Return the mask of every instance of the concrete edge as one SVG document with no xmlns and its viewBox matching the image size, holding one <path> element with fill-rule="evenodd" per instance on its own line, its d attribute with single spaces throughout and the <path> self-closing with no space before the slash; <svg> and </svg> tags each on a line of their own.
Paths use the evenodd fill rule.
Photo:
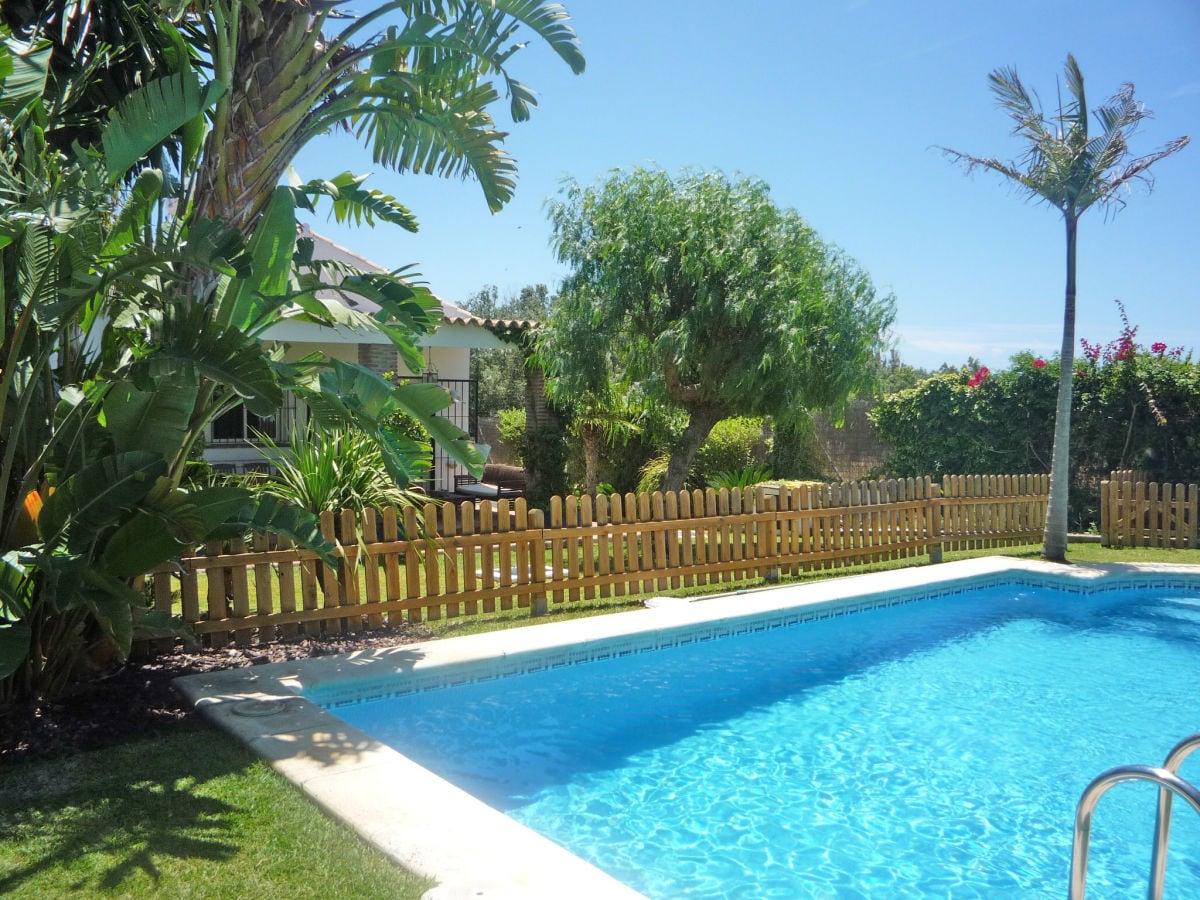
<svg viewBox="0 0 1200 900">
<path fill-rule="evenodd" d="M 440 883 L 426 895 L 429 900 L 532 898 L 560 898 L 567 884 L 573 896 L 585 898 L 636 898 L 642 895 L 540 835 L 495 810 L 300 695 L 300 691 L 344 681 L 390 677 L 532 653 L 732 618 L 752 617 L 801 606 L 847 602 L 873 594 L 925 587 L 986 575 L 1028 573 L 1060 580 L 1093 582 L 1124 575 L 1200 575 L 1200 566 L 1165 564 L 1067 565 L 999 557 L 982 558 L 697 598 L 647 609 L 367 651 L 208 673 L 177 678 L 174 685 L 209 720 L 256 751 L 329 813 L 409 870 Z"/>
</svg>

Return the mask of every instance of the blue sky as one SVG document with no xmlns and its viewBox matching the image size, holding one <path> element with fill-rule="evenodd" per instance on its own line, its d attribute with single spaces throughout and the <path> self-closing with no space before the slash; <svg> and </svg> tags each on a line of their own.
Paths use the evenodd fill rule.
<svg viewBox="0 0 1200 900">
<path fill-rule="evenodd" d="M 1121 328 L 1115 298 L 1123 302 L 1144 343 L 1160 340 L 1200 351 L 1200 4 L 1193 0 L 1004 3 L 748 0 L 744 3 L 672 0 L 565 0 L 587 55 L 588 71 L 577 77 L 544 47 L 532 43 L 511 61 L 512 72 L 539 93 L 532 121 L 512 126 L 502 105 L 494 111 L 521 170 L 517 195 L 500 214 L 490 215 L 477 184 L 380 171 L 346 136 L 319 139 L 296 162 L 304 178 L 374 171 L 370 184 L 393 194 L 417 213 L 422 229 L 414 236 L 393 228 L 349 229 L 318 218 L 313 227 L 386 267 L 416 266 L 439 297 L 458 303 L 488 283 L 509 294 L 532 282 L 556 285 L 564 271 L 554 259 L 544 205 L 567 176 L 589 184 L 614 167 L 715 168 L 762 177 L 779 205 L 794 208 L 825 238 L 861 262 L 880 290 L 895 293 L 898 312 L 893 338 L 904 361 L 929 367 L 974 356 L 996 369 L 1021 348 L 1048 355 L 1057 352 L 1061 331 L 1064 241 L 1060 214 L 1026 200 L 996 175 L 965 175 L 939 152 L 938 146 L 1013 160 L 1021 149 L 986 85 L 990 70 L 1012 65 L 1050 108 L 1057 105 L 1056 82 L 1068 51 L 1080 61 L 1092 107 L 1130 80 L 1153 113 L 1131 145 L 1140 156 L 1185 133 L 1194 144 L 1156 165 L 1154 193 L 1137 190 L 1115 217 L 1094 208 L 1080 228 L 1078 336 L 1107 343 Z"/>
</svg>

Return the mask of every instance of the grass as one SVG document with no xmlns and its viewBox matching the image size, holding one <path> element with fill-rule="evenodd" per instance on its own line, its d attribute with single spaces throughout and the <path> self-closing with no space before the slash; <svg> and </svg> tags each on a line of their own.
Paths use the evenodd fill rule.
<svg viewBox="0 0 1200 900">
<path fill-rule="evenodd" d="M 0 774 L 0 895 L 36 897 L 72 896 L 214 898 L 245 897 L 331 898 L 417 898 L 432 885 L 400 868 L 339 824 L 315 811 L 311 801 L 236 740 L 214 730 L 193 730 L 157 740 L 138 742 L 84 754 L 73 759 L 33 763 Z"/>
<path fill-rule="evenodd" d="M 0 895 L 144 897 L 418 897 L 429 886 L 370 848 L 346 828 L 316 812 L 308 799 L 232 738 L 213 730 L 194 730 L 173 736 L 91 752 L 69 760 L 28 764 L 0 774 Z M 485 616 L 444 619 L 431 623 L 437 636 L 444 637 L 626 610 L 640 605 L 639 596 L 553 604 L 548 615 L 534 619 L 522 608 Z M 1200 550 L 1113 549 L 1094 544 L 1071 544 L 1071 562 L 1160 562 L 1200 564 Z M 925 557 L 805 573 L 784 579 L 788 583 L 928 564 Z M 1036 559 L 1040 546 L 994 550 L 946 552 L 946 560 L 1001 554 Z M 670 592 L 695 596 L 761 587 L 762 581 L 743 581 Z"/>
</svg>

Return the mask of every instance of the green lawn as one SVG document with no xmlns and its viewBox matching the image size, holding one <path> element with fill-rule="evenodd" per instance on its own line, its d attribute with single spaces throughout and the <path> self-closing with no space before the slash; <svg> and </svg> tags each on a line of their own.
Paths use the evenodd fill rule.
<svg viewBox="0 0 1200 900">
<path fill-rule="evenodd" d="M 122 897 L 419 897 L 428 885 L 390 862 L 336 822 L 320 814 L 300 792 L 231 738 L 213 730 L 190 730 L 168 738 L 143 741 L 85 754 L 74 759 L 28 764 L 0 773 L 0 895 L 51 897 L 92 895 Z M 636 606 L 636 597 L 553 605 L 548 616 L 534 619 L 524 610 L 433 622 L 436 635 L 444 636 L 528 625 L 560 618 L 602 614 Z M 1072 544 L 1069 555 L 1073 562 L 1163 562 L 1200 564 L 1200 550 L 1107 549 L 1097 544 Z M 789 582 L 875 571 L 928 562 L 917 558 L 811 573 L 784 580 Z M 735 582 L 688 592 L 694 594 L 753 588 L 762 583 Z M 946 553 L 947 560 L 999 554 L 1001 550 Z M 1040 548 L 1007 548 L 1007 555 L 1036 558 Z"/>
<path fill-rule="evenodd" d="M 237 741 L 216 730 L 190 730 L 159 740 L 141 741 L 62 760 L 34 763 L 0 773 L 0 896 L 51 897 L 77 896 L 210 898 L 418 898 L 431 885 L 400 868 L 335 821 L 324 816 L 293 786 Z"/>
</svg>

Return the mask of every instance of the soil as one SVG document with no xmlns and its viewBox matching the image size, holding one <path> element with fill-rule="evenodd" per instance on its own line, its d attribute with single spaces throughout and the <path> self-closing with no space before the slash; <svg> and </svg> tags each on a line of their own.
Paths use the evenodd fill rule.
<svg viewBox="0 0 1200 900">
<path fill-rule="evenodd" d="M 424 625 L 397 625 L 355 634 L 337 634 L 288 640 L 260 646 L 219 650 L 177 651 L 172 654 L 118 664 L 98 678 L 73 684 L 64 696 L 54 701 L 40 700 L 0 707 L 0 767 L 64 756 L 187 729 L 207 727 L 171 684 L 176 677 L 225 669 L 393 646 L 432 638 L 432 632 Z"/>
</svg>

